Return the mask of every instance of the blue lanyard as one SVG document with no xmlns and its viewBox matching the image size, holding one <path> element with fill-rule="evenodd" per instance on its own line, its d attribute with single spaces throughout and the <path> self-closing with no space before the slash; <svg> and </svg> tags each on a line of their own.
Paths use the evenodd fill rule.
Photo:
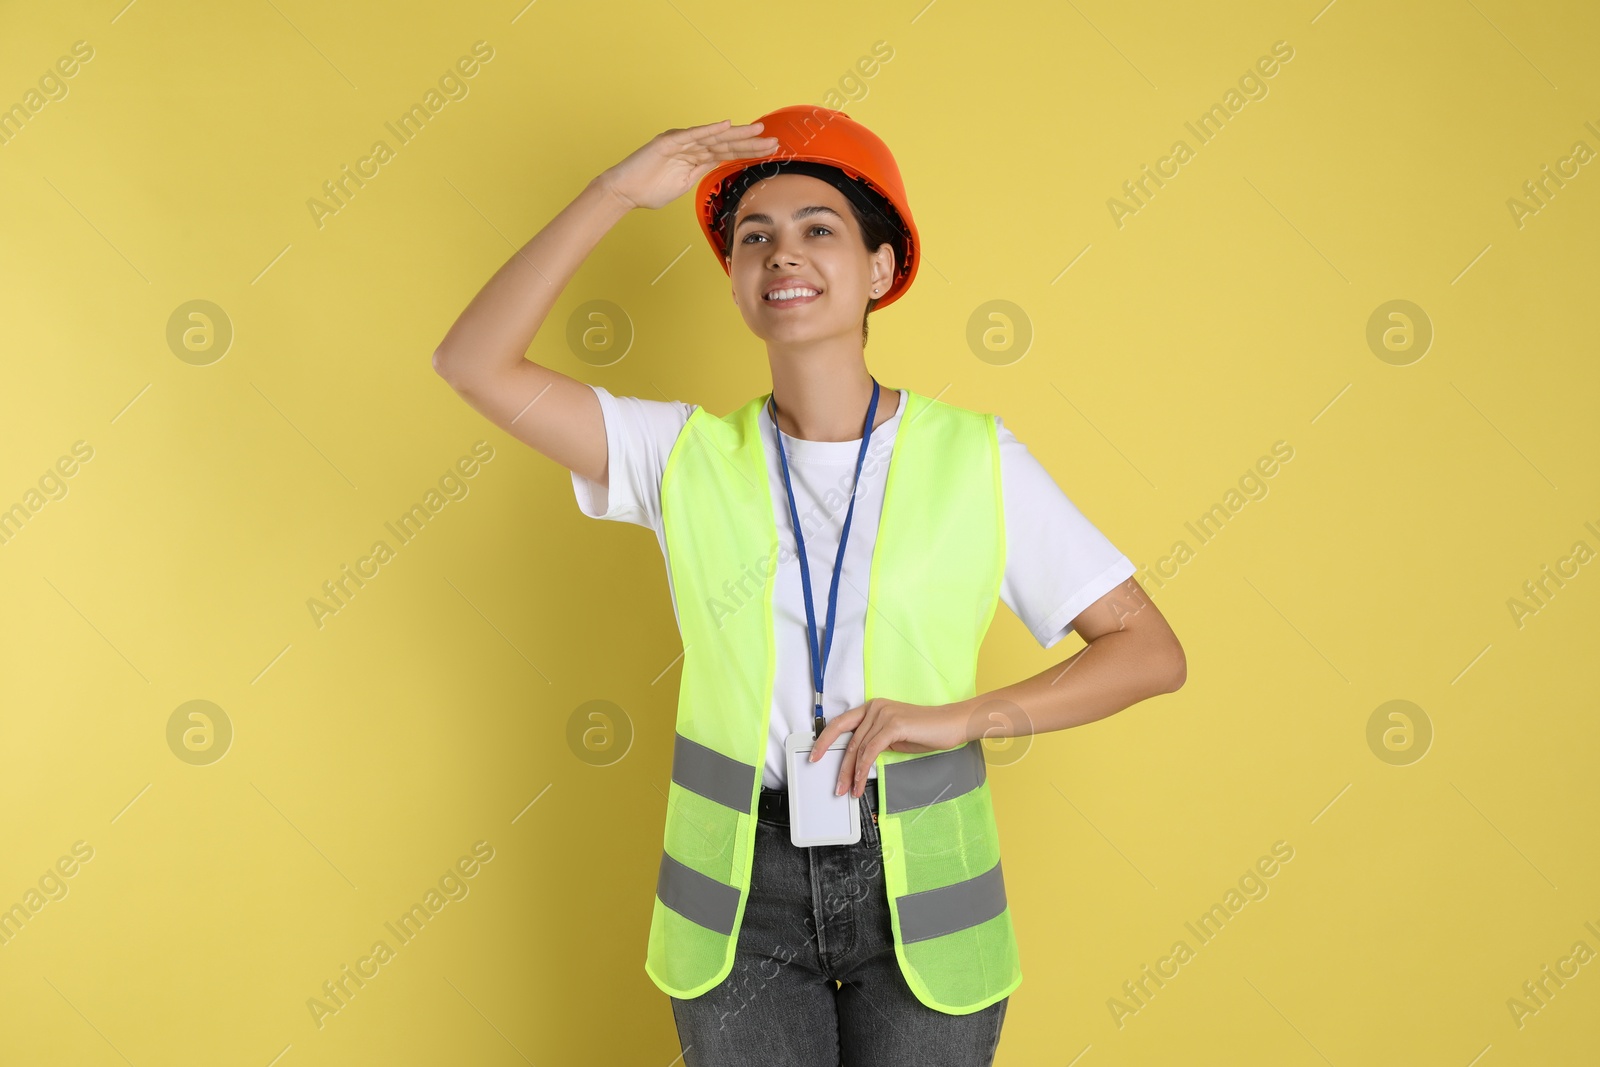
<svg viewBox="0 0 1600 1067">
<path fill-rule="evenodd" d="M 807 632 L 815 693 L 814 738 L 820 736 L 825 726 L 822 707 L 824 671 L 833 636 L 839 581 L 853 514 L 856 490 L 869 441 L 879 397 L 879 385 L 873 377 L 873 392 L 867 411 L 849 505 L 843 526 L 830 587 L 826 624 L 826 635 L 819 657 L 818 642 L 807 558 L 781 431 L 778 425 L 775 399 L 769 394 L 769 405 L 777 439 L 781 465 L 799 557 L 807 621 Z"/>
</svg>

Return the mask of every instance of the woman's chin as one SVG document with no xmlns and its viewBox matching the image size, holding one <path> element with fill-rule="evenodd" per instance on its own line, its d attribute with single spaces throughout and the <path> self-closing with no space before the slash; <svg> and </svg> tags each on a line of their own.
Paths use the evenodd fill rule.
<svg viewBox="0 0 1600 1067">
<path fill-rule="evenodd" d="M 764 318 L 756 323 L 747 323 L 752 332 L 765 342 L 789 345 L 809 344 L 827 340 L 831 337 L 848 335 L 849 330 L 830 329 L 831 324 L 818 321 L 804 322 L 793 320 L 774 321 L 770 318 Z"/>
</svg>

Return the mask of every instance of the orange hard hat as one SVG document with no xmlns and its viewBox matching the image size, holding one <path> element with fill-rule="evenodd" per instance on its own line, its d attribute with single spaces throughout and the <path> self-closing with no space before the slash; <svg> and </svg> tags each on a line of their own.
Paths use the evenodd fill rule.
<svg viewBox="0 0 1600 1067">
<path fill-rule="evenodd" d="M 887 293 L 876 301 L 875 309 L 890 305 L 910 286 L 919 265 L 919 242 L 900 172 L 885 142 L 841 111 L 813 105 L 795 105 L 774 110 L 758 119 L 764 125 L 758 137 L 777 137 L 779 144 L 768 156 L 724 161 L 702 177 L 696 192 L 697 220 L 725 272 L 730 271 L 720 229 L 725 214 L 754 182 L 783 173 L 800 173 L 824 179 L 837 187 L 866 214 L 883 216 L 896 238 L 890 242 L 897 253 L 896 273 Z"/>
</svg>

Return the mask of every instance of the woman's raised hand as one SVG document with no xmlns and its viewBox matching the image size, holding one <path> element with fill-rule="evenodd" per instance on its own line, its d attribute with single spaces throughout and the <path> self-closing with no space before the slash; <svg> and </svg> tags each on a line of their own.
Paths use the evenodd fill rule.
<svg viewBox="0 0 1600 1067">
<path fill-rule="evenodd" d="M 726 119 L 719 122 L 690 128 L 664 131 L 600 176 L 601 183 L 625 203 L 633 207 L 660 208 L 695 186 L 703 176 L 720 163 L 729 159 L 758 158 L 770 154 L 778 145 L 778 138 L 757 136 L 763 124 L 759 122 L 734 127 Z"/>
</svg>

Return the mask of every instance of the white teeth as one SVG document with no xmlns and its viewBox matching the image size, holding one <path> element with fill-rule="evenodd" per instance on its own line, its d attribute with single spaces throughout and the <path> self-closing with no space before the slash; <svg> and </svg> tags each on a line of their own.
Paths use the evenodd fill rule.
<svg viewBox="0 0 1600 1067">
<path fill-rule="evenodd" d="M 793 288 L 774 291 L 765 295 L 766 300 L 785 300 L 803 296 L 810 296 L 819 295 L 819 291 L 808 288 Z"/>
</svg>

